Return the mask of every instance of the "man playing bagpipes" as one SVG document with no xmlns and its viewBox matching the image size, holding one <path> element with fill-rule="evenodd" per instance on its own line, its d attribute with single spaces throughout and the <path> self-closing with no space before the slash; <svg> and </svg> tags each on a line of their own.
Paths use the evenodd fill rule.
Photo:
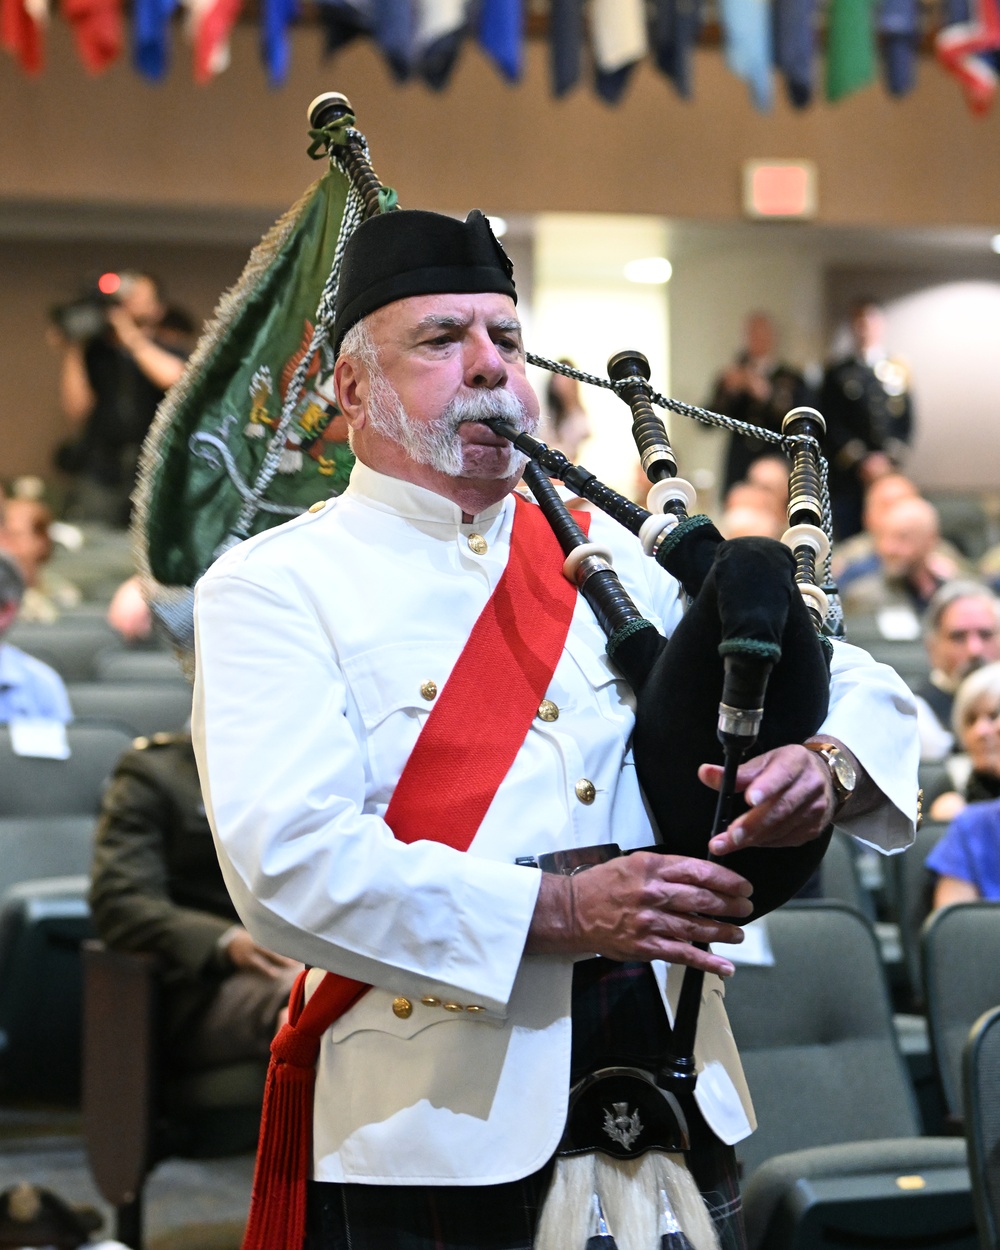
<svg viewBox="0 0 1000 1250">
<path fill-rule="evenodd" d="M 530 432 L 539 408 L 527 378 L 511 265 L 478 211 L 462 222 L 427 212 L 397 211 L 363 221 L 346 246 L 335 310 L 336 393 L 357 461 L 344 494 L 221 555 L 197 587 L 194 736 L 208 812 L 233 901 L 257 941 L 311 966 L 290 1027 L 276 1041 L 247 1246 L 298 1247 L 314 1250 L 429 1250 L 433 1247 L 526 1250 L 536 1242 L 575 1249 L 604 1224 L 580 1213 L 582 1235 L 536 1228 L 565 1126 L 570 1085 L 607 1061 L 656 1068 L 684 964 L 706 971 L 696 1056 L 699 1072 L 682 1171 L 704 1195 L 711 1218 L 685 1231 L 694 1247 L 744 1245 L 733 1145 L 754 1129 L 753 1113 L 722 1005 L 722 983 L 735 969 L 726 956 L 693 943 L 737 943 L 753 906 L 750 884 L 724 864 L 734 847 L 797 845 L 819 837 L 833 820 L 883 850 L 906 846 L 914 830 L 916 738 L 912 698 L 893 673 L 850 646 L 834 645 L 829 712 L 816 738 L 855 767 L 854 785 L 836 787 L 825 753 L 787 744 L 744 763 L 738 780 L 750 806 L 710 847 L 720 862 L 648 852 L 620 856 L 571 876 L 544 873 L 515 860 L 614 842 L 627 852 L 657 841 L 631 761 L 632 694 L 604 654 L 605 640 L 589 606 L 562 575 L 563 554 L 534 504 L 514 495 L 524 458 L 481 421 L 499 416 Z M 678 585 L 609 520 L 593 516 L 589 535 L 614 551 L 616 573 L 644 615 L 669 636 L 684 612 Z M 606 1106 L 605 1133 L 627 1149 L 643 1127 L 638 1108 L 620 1100 Z M 676 1175 L 649 1201 L 675 1208 L 686 1200 Z M 722 769 L 705 766 L 702 781 L 717 788 Z"/>
</svg>

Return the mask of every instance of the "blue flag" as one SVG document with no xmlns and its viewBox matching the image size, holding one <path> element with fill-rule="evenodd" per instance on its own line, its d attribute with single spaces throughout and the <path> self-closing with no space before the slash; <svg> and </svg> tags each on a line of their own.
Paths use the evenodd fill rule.
<svg viewBox="0 0 1000 1250">
<path fill-rule="evenodd" d="M 880 35 L 883 69 L 887 88 L 894 96 L 903 96 L 913 89 L 916 83 L 916 70 L 920 28 L 919 0 L 881 0 L 876 22 L 876 28 Z"/>
<path fill-rule="evenodd" d="M 784 77 L 790 102 L 797 108 L 803 108 L 811 102 L 814 86 L 814 63 L 816 47 L 815 26 L 816 0 L 775 0 L 773 13 L 774 19 L 774 47 L 775 65 Z"/>
<path fill-rule="evenodd" d="M 478 41 L 508 79 L 514 81 L 520 78 L 522 70 L 524 22 L 522 8 L 522 0 L 482 0 L 478 29 Z"/>
<path fill-rule="evenodd" d="M 581 59 L 583 39 L 583 0 L 551 0 L 549 17 L 550 65 L 553 93 L 559 98 L 578 84 L 581 74 Z"/>
<path fill-rule="evenodd" d="M 720 0 L 720 14 L 724 30 L 726 62 L 732 72 L 748 83 L 755 107 L 760 111 L 769 111 L 773 105 L 771 17 L 768 0 Z"/>
<path fill-rule="evenodd" d="M 319 0 L 317 8 L 319 19 L 325 34 L 325 54 L 332 55 L 359 35 L 371 33 L 371 5 L 360 0 L 356 2 L 349 0 Z"/>
<path fill-rule="evenodd" d="M 169 24 L 178 0 L 135 0 L 133 11 L 133 30 L 132 35 L 133 63 L 137 71 L 147 78 L 156 81 L 163 79 L 169 65 Z"/>
<path fill-rule="evenodd" d="M 275 87 L 283 85 L 287 78 L 290 61 L 290 49 L 287 33 L 288 28 L 298 16 L 298 0 L 263 0 L 260 34 L 262 59 L 267 70 L 269 85 Z"/>
<path fill-rule="evenodd" d="M 702 0 L 655 0 L 651 24 L 650 37 L 655 64 L 673 83 L 679 95 L 686 99 L 691 97 L 693 83 L 691 67 L 693 49 L 696 45 L 702 26 Z"/>
<path fill-rule="evenodd" d="M 412 0 L 374 0 L 374 36 L 395 78 L 399 81 L 407 79 L 411 73 L 415 51 L 416 31 L 416 18 Z"/>
</svg>

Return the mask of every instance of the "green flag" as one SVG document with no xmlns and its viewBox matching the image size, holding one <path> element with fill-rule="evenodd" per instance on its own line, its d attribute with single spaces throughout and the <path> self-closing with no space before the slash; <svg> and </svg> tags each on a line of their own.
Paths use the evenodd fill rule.
<svg viewBox="0 0 1000 1250">
<path fill-rule="evenodd" d="M 151 574 L 160 584 L 190 587 L 224 546 L 297 514 L 314 502 L 344 489 L 351 462 L 343 418 L 337 415 L 332 395 L 333 352 L 327 339 L 312 343 L 320 303 L 333 267 L 349 186 L 346 176 L 332 167 L 255 247 L 238 284 L 224 296 L 182 379 L 164 401 L 144 450 L 143 469 L 135 506 Z"/>
<path fill-rule="evenodd" d="M 876 75 L 876 56 L 873 7 L 875 0 L 832 0 L 828 11 L 827 33 L 826 94 L 829 101 L 836 101 L 871 83 Z"/>
</svg>

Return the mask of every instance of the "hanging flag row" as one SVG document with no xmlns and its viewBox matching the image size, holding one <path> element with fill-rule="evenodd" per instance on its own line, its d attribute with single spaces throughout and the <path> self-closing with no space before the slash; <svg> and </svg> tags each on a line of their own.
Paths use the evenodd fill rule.
<svg viewBox="0 0 1000 1250">
<path fill-rule="evenodd" d="M 693 53 L 709 22 L 720 31 L 727 67 L 747 84 L 754 106 L 765 113 L 773 107 L 777 80 L 795 108 L 807 108 L 821 91 L 833 103 L 874 82 L 881 72 L 887 91 L 901 97 L 915 88 L 920 44 L 929 22 L 937 31 L 934 42 L 937 61 L 958 80 L 974 113 L 986 112 L 996 93 L 1000 68 L 1000 0 L 813 0 L 547 0 L 533 0 L 530 14 L 547 18 L 552 92 L 559 98 L 589 79 L 598 95 L 612 105 L 623 97 L 635 67 L 648 58 L 685 99 L 694 95 Z M 477 42 L 505 78 L 514 83 L 522 76 L 528 0 L 311 0 L 310 8 L 323 28 L 326 52 L 331 55 L 359 36 L 374 41 L 396 80 L 420 79 L 436 90 L 446 86 L 465 42 Z M 181 10 L 192 49 L 195 79 L 205 83 L 229 65 L 229 36 L 244 0 L 130 0 L 132 63 L 140 74 L 157 81 L 169 71 L 172 18 Z M 121 56 L 126 38 L 122 0 L 58 0 L 60 15 L 72 25 L 80 56 L 89 71 L 99 73 Z M 0 0 L 0 43 L 31 74 L 43 68 L 45 30 L 54 0 Z M 289 69 L 288 28 L 300 18 L 299 0 L 259 0 L 260 49 L 271 85 L 282 85 Z"/>
</svg>

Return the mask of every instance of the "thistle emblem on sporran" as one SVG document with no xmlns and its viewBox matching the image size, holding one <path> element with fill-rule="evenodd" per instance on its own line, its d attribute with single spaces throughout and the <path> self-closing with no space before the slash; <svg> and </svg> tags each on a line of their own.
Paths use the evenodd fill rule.
<svg viewBox="0 0 1000 1250">
<path fill-rule="evenodd" d="M 629 1104 L 625 1102 L 614 1102 L 611 1109 L 605 1108 L 603 1130 L 607 1136 L 617 1143 L 625 1150 L 630 1150 L 644 1128 L 639 1117 L 638 1109 L 629 1114 Z"/>
</svg>

